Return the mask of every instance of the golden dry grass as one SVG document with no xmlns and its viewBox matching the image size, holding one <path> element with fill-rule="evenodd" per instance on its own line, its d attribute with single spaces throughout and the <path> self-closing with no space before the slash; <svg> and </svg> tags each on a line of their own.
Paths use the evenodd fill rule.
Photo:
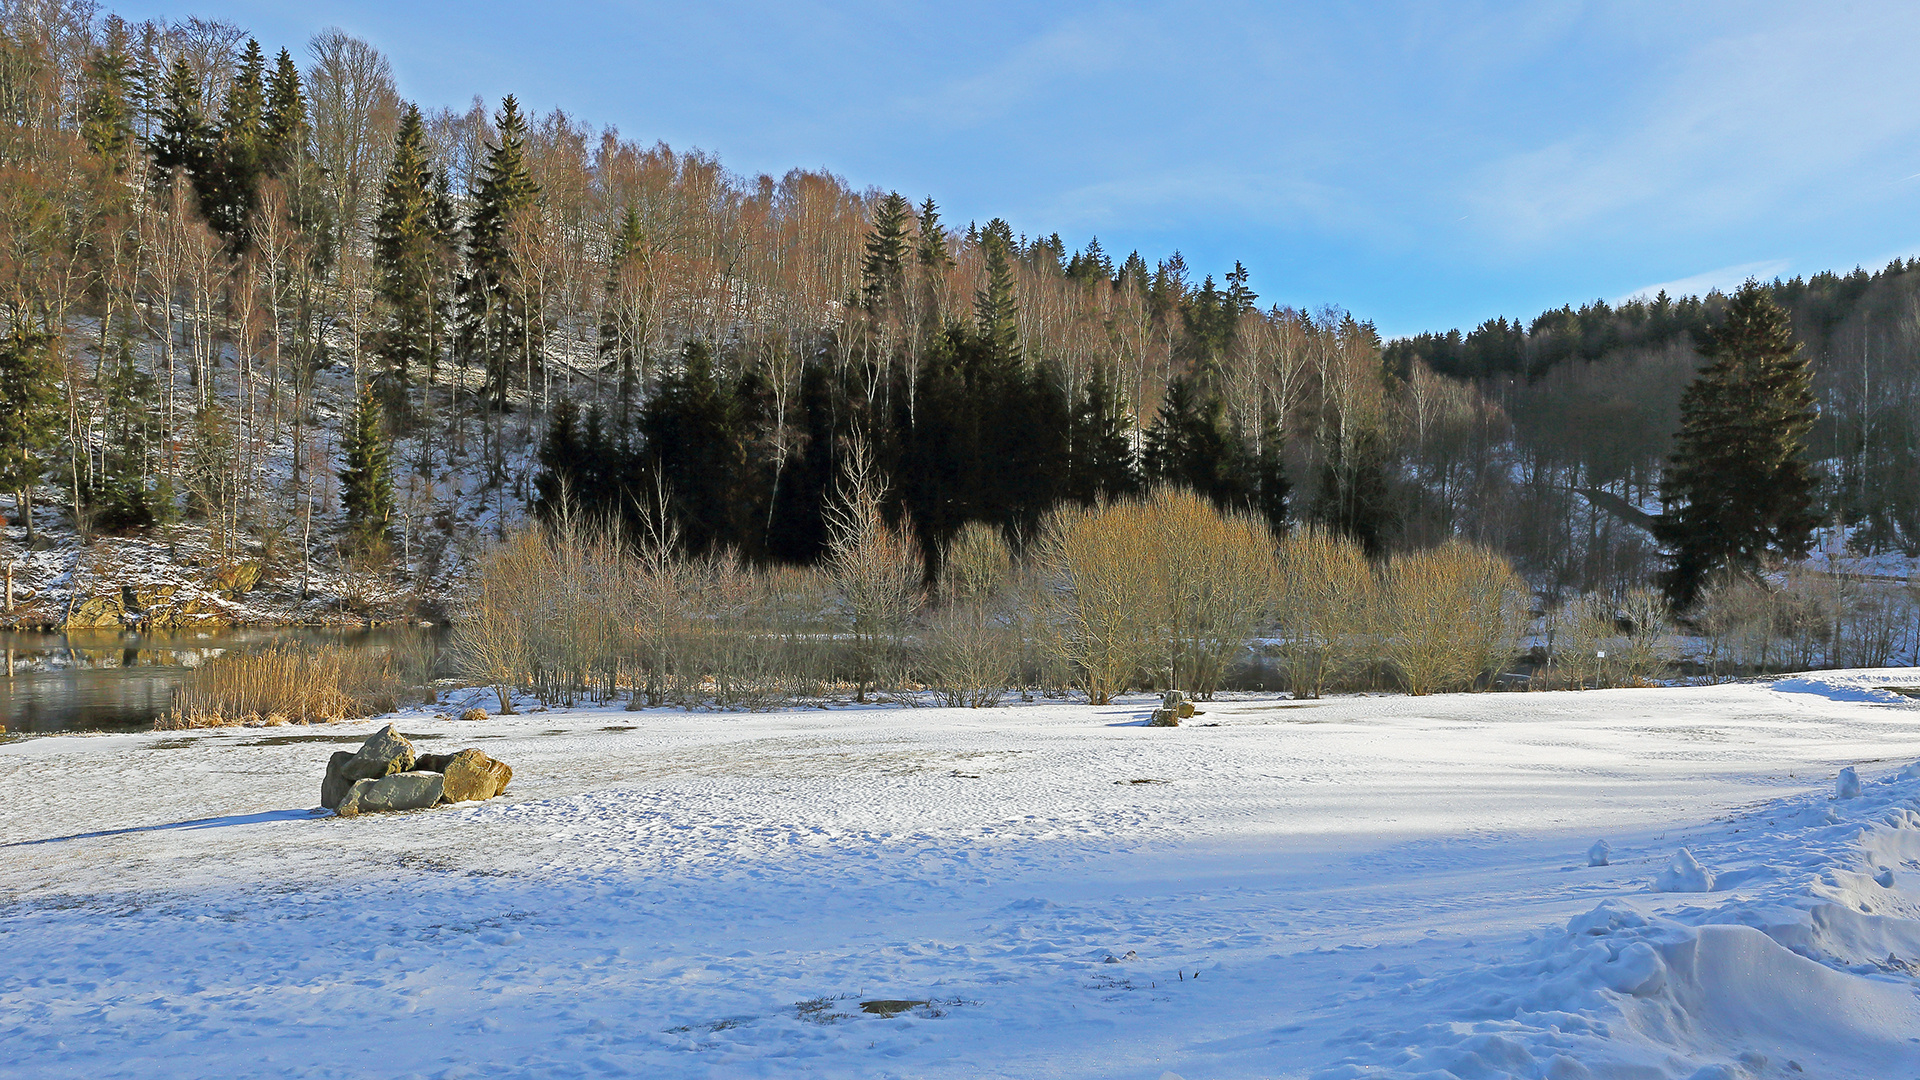
<svg viewBox="0 0 1920 1080">
<path fill-rule="evenodd" d="M 193 671 L 176 691 L 171 709 L 155 723 L 157 728 L 174 729 L 257 724 L 332 722 L 375 715 L 398 708 L 408 687 L 400 660 L 389 650 L 329 646 L 310 651 L 276 648 L 258 652 L 232 652 L 217 656 Z"/>
</svg>

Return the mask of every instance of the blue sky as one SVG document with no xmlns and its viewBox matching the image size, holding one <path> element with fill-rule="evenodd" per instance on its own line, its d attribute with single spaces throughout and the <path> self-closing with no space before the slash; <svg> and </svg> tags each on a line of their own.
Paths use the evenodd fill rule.
<svg viewBox="0 0 1920 1080">
<path fill-rule="evenodd" d="M 1003 215 L 1025 234 L 1058 233 L 1076 249 L 1094 234 L 1116 256 L 1137 248 L 1151 260 L 1180 249 L 1197 276 L 1245 261 L 1264 303 L 1345 305 L 1392 336 L 1680 284 L 1689 292 L 1759 276 L 1878 265 L 1920 251 L 1920 95 L 1912 91 L 1920 3 L 1433 3 L 1165 4 L 1139 3 L 491 3 L 206 0 L 185 6 L 110 4 L 127 18 L 213 16 L 251 28 L 270 52 L 334 24 L 370 41 L 391 57 L 403 95 L 431 107 L 513 92 L 539 112 L 556 106 L 632 137 L 709 150 L 741 174 L 824 167 L 855 183 L 938 200 L 952 223 Z"/>
</svg>

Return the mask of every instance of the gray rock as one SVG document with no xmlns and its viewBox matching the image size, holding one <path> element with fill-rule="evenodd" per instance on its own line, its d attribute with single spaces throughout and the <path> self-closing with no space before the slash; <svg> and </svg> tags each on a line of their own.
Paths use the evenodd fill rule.
<svg viewBox="0 0 1920 1080">
<path fill-rule="evenodd" d="M 377 779 L 363 779 L 355 782 L 342 799 L 336 811 L 342 818 L 369 812 L 386 812 L 428 808 L 438 804 L 444 792 L 445 776 L 439 773 L 419 771 L 408 771 L 391 774 Z"/>
<path fill-rule="evenodd" d="M 1153 710 L 1148 726 L 1161 727 L 1179 727 L 1179 716 L 1176 708 L 1163 708 Z"/>
<path fill-rule="evenodd" d="M 445 798 L 450 802 L 486 800 L 501 792 L 512 778 L 512 771 L 510 767 L 478 750 L 469 748 L 454 754 L 445 768 Z"/>
<path fill-rule="evenodd" d="M 347 769 L 356 756 L 351 752 L 342 750 L 334 753 L 330 758 L 323 781 L 321 797 L 321 806 L 330 809 L 336 809 L 352 784 L 363 777 L 348 776 Z"/>
<path fill-rule="evenodd" d="M 411 744 L 390 724 L 371 736 L 356 753 L 336 752 L 330 760 L 322 788 L 322 807 L 338 810 L 342 800 L 355 784 L 364 780 L 373 780 L 414 769 L 416 758 Z"/>
<path fill-rule="evenodd" d="M 414 771 L 428 771 L 446 773 L 448 764 L 455 758 L 454 754 L 437 754 L 425 753 L 417 755 L 413 767 Z"/>
</svg>

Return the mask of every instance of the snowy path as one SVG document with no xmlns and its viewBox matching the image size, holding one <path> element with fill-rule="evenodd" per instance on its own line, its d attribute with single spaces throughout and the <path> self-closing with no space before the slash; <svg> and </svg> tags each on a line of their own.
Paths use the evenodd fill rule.
<svg viewBox="0 0 1920 1080">
<path fill-rule="evenodd" d="M 1555 1076 L 1920 1076 L 1920 1012 L 1911 965 L 1920 957 L 1920 779 L 1889 779 L 1920 754 L 1920 704 L 1867 686 L 1916 682 L 1910 670 L 1706 689 L 1218 702 L 1179 730 L 1135 727 L 1149 706 L 1026 705 L 992 710 L 831 710 L 752 715 L 572 710 L 462 724 L 409 713 L 398 724 L 435 752 L 476 744 L 516 768 L 508 797 L 483 805 L 344 820 L 311 812 L 325 755 L 378 726 L 40 738 L 0 745 L 0 1076 L 977 1076 L 1058 1077 L 1476 1075 Z M 1648 884 L 1682 845 L 1722 875 L 1723 889 L 1706 895 L 1650 893 Z M 1859 764 L 1865 794 L 1833 802 L 1833 775 Z M 931 1002 L 888 1018 L 861 1012 L 871 999 Z M 1585 849 L 1601 836 L 1613 843 L 1613 866 L 1589 869 Z"/>
</svg>

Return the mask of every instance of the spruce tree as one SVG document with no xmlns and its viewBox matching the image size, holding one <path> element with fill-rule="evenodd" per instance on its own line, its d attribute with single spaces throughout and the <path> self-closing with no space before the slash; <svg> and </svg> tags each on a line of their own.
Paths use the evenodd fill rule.
<svg viewBox="0 0 1920 1080">
<path fill-rule="evenodd" d="M 268 176 L 281 176 L 304 151 L 309 124 L 307 103 L 299 70 L 287 50 L 282 49 L 277 56 L 274 72 L 268 79 L 261 151 L 262 167 Z"/>
<path fill-rule="evenodd" d="M 1139 480 L 1131 440 L 1131 421 L 1124 404 L 1112 386 L 1104 366 L 1098 366 L 1085 387 L 1073 415 L 1068 448 L 1066 496 L 1085 505 L 1126 495 L 1138 490 Z"/>
<path fill-rule="evenodd" d="M 1013 242 L 1010 238 L 1010 227 L 997 217 L 989 223 L 980 240 L 985 257 L 987 280 L 975 298 L 976 334 L 995 355 L 1002 358 L 1017 358 L 1019 354 L 1018 311 L 1012 266 Z"/>
<path fill-rule="evenodd" d="M 928 196 L 919 209 L 913 259 L 918 269 L 918 287 L 920 294 L 922 332 L 930 336 L 945 322 L 940 307 L 941 287 L 954 260 L 949 250 L 947 237 L 934 200 Z"/>
<path fill-rule="evenodd" d="M 183 55 L 175 59 L 166 76 L 161 91 L 160 126 L 149 145 L 154 165 L 153 180 L 156 191 L 164 192 L 169 189 L 176 171 L 181 172 L 196 190 L 210 179 L 214 160 L 213 133 L 205 115 L 197 78 Z"/>
<path fill-rule="evenodd" d="M 1247 507 L 1252 490 L 1244 473 L 1240 441 L 1226 420 L 1224 402 L 1188 376 L 1177 376 L 1169 385 L 1161 406 L 1145 437 L 1144 470 L 1153 481 L 1187 487 L 1222 506 Z"/>
<path fill-rule="evenodd" d="M 419 108 L 408 105 L 396 135 L 394 156 L 382 189 L 380 207 L 374 223 L 373 245 L 379 274 L 377 289 L 386 321 L 376 341 L 376 351 L 382 361 L 381 381 L 391 408 L 404 409 L 415 367 L 424 368 L 431 380 L 444 336 L 443 293 L 454 214 L 429 148 Z"/>
<path fill-rule="evenodd" d="M 652 478 L 641 482 L 640 490 L 651 493 L 656 480 L 667 492 L 687 550 L 698 553 L 746 545 L 749 520 L 748 435 L 752 427 L 748 404 L 738 387 L 715 371 L 711 350 L 705 342 L 697 340 L 686 343 L 682 369 L 662 381 L 657 393 L 648 401 L 640 419 L 645 465 Z"/>
<path fill-rule="evenodd" d="M 264 58 L 257 41 L 249 39 L 239 68 L 230 81 L 216 132 L 209 175 L 198 185 L 209 224 L 236 248 L 245 247 L 252 211 L 258 199 L 258 186 L 264 174 L 265 118 L 266 95 Z"/>
<path fill-rule="evenodd" d="M 533 362 L 540 352 L 540 328 L 531 322 L 527 295 L 516 273 L 512 250 L 514 224 L 533 209 L 539 193 L 526 160 L 526 125 L 514 97 L 508 94 L 495 118 L 499 143 L 488 147 L 488 158 L 477 188 L 471 193 L 473 205 L 468 224 L 468 271 L 458 285 L 457 295 L 461 310 L 460 346 L 467 355 L 481 359 L 485 372 L 485 391 L 496 409 L 505 409 L 512 362 L 517 358 Z"/>
<path fill-rule="evenodd" d="M 107 43 L 90 57 L 85 67 L 80 131 L 89 151 L 100 160 L 109 176 L 118 177 L 126 170 L 134 139 L 134 111 L 132 82 L 125 47 L 124 24 L 110 22 Z"/>
<path fill-rule="evenodd" d="M 393 510 L 390 450 L 380 398 L 371 382 L 362 385 L 355 410 L 350 414 L 343 438 L 342 502 L 346 513 L 346 540 L 350 550 L 377 555 L 384 546 Z"/>
<path fill-rule="evenodd" d="M 909 251 L 907 227 L 913 209 L 896 191 L 884 197 L 875 208 L 872 227 L 866 242 L 862 270 L 862 302 L 868 311 L 877 315 L 898 313 L 903 300 Z"/>
<path fill-rule="evenodd" d="M 55 444 L 60 428 L 61 387 L 59 363 L 53 352 L 53 336 L 18 323 L 0 339 L 0 490 L 15 494 L 18 523 L 24 525 L 29 543 L 35 538 L 32 516 L 32 489 L 45 471 L 44 453 Z"/>
<path fill-rule="evenodd" d="M 1788 315 L 1757 282 L 1749 280 L 1730 302 L 1722 325 L 1709 333 L 1699 350 L 1707 362 L 1681 396 L 1681 425 L 1662 490 L 1663 513 L 1656 518 L 1655 535 L 1669 548 L 1673 564 L 1661 583 L 1676 610 L 1692 606 L 1708 577 L 1718 571 L 1753 574 L 1769 554 L 1804 557 L 1819 519 L 1813 509 L 1815 478 L 1805 456 L 1807 436 L 1816 417 L 1811 371 L 1794 338 Z"/>
<path fill-rule="evenodd" d="M 646 238 L 643 224 L 637 205 L 629 204 L 611 241 L 598 351 L 604 367 L 617 372 L 617 404 L 616 425 L 624 431 L 631 420 L 631 411 L 645 366 L 648 334 L 646 292 L 653 287 L 644 259 Z"/>
</svg>

